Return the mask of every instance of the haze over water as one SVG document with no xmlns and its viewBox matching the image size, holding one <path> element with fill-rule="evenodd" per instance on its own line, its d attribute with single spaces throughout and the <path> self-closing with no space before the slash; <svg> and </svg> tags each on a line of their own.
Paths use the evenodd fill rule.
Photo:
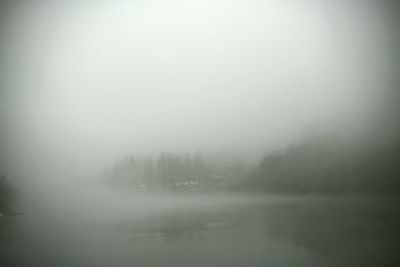
<svg viewBox="0 0 400 267">
<path fill-rule="evenodd" d="M 0 200 L 0 266 L 366 266 L 398 266 L 400 260 L 397 255 L 400 181 L 400 135 L 398 119 L 399 81 L 399 6 L 393 1 L 244 1 L 179 1 L 45 1 L 5 1 L 0 6 Z"/>
</svg>

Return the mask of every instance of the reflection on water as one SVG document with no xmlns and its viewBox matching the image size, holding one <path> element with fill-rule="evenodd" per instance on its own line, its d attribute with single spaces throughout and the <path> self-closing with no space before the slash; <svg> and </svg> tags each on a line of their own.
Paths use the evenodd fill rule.
<svg viewBox="0 0 400 267">
<path fill-rule="evenodd" d="M 197 208 L 186 207 L 142 216 L 123 216 L 111 221 L 99 221 L 93 222 L 74 220 L 74 224 L 63 222 L 54 223 L 52 228 L 47 225 L 28 227 L 21 222 L 22 218 L 10 218 L 0 221 L 1 234 L 1 261 L 9 266 L 41 266 L 45 263 L 51 266 L 399 266 L 400 260 L 397 250 L 400 217 L 397 200 L 386 198 L 344 197 L 340 198 L 326 197 L 313 198 L 309 197 L 273 198 L 269 198 L 242 203 L 225 201 L 223 205 Z"/>
</svg>

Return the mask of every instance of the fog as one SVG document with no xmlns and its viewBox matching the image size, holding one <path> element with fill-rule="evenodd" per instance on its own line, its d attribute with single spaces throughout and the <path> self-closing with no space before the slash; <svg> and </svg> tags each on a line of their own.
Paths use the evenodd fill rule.
<svg viewBox="0 0 400 267">
<path fill-rule="evenodd" d="M 350 133 L 365 131 L 379 120 L 393 82 L 393 33 L 383 6 L 376 3 L 332 3 L 312 1 L 301 1 L 295 4 L 281 1 L 154 1 L 127 3 L 93 3 L 89 2 L 58 3 L 42 2 L 16 5 L 10 14 L 4 31 L 3 52 L 8 60 L 3 63 L 6 77 L 12 85 L 4 86 L 2 102 L 10 107 L 7 112 L 13 132 L 10 140 L 35 154 L 40 146 L 41 158 L 59 156 L 96 166 L 127 153 L 155 154 L 163 150 L 173 150 L 183 152 L 200 150 L 204 153 L 234 153 L 257 159 L 267 150 L 277 149 L 300 139 L 310 131 Z"/>
<path fill-rule="evenodd" d="M 10 239 L 12 244 L 38 244 L 37 254 L 47 250 L 47 242 L 57 244 L 53 258 L 47 262 L 59 266 L 130 266 L 134 263 L 145 266 L 166 266 L 164 255 L 172 266 L 192 266 L 195 258 L 200 266 L 212 266 L 226 258 L 237 264 L 234 251 L 244 250 L 249 255 L 241 266 L 296 266 L 310 266 L 316 253 L 322 265 L 367 266 L 339 250 L 331 239 L 350 245 L 363 240 L 372 244 L 355 251 L 361 255 L 373 248 L 380 253 L 369 262 L 374 267 L 374 260 L 383 257 L 392 262 L 391 253 L 395 239 L 380 243 L 367 231 L 372 229 L 384 236 L 398 220 L 397 202 L 393 198 L 400 190 L 398 161 L 400 129 L 398 120 L 399 82 L 399 8 L 395 1 L 263 1 L 259 0 L 145 1 L 4 1 L 0 6 L 0 175 L 7 177 L 18 192 L 16 209 L 23 214 L 12 227 L 18 235 Z M 122 246 L 121 236 L 110 234 L 114 230 L 126 238 L 132 234 L 144 242 L 132 246 L 132 250 L 155 249 L 155 262 L 146 257 L 131 259 L 128 252 L 108 248 L 107 241 Z M 1 252 L 0 261 L 13 266 L 43 266 L 43 259 L 34 257 L 32 251 Z M 189 255 L 204 243 L 220 252 L 206 260 L 196 256 L 177 259 L 188 239 L 194 241 L 186 248 Z M 354 229 L 345 223 L 348 218 L 363 224 L 363 214 L 377 219 L 379 212 L 388 216 L 388 221 L 366 220 L 361 236 L 345 236 Z M 172 238 L 177 246 L 154 244 L 148 238 L 156 232 L 166 239 Z M 262 250 L 248 251 L 242 247 L 247 241 L 276 252 L 264 258 Z M 65 253 L 63 242 L 79 244 L 86 247 Z M 27 262 L 8 261 L 8 255 L 27 256 Z M 243 244 L 236 246 L 230 244 L 236 233 L 243 236 Z M 64 224 L 71 236 L 56 235 L 59 226 Z M 357 197 L 372 194 L 384 195 L 383 200 L 367 199 Z M 314 256 L 309 258 L 296 248 L 297 243 Z M 337 219 L 339 226 L 321 222 L 327 218 Z M 319 243 L 328 247 L 328 254 L 318 252 Z M 322 212 L 326 207 L 340 212 L 329 215 Z M 291 245 L 283 248 L 278 243 L 289 239 Z M 232 252 L 224 251 L 219 246 L 232 247 Z M 87 245 L 98 241 L 102 248 Z M 104 256 L 97 258 L 89 256 L 98 252 Z M 308 232 L 314 227 L 321 233 Z M 373 208 L 364 211 L 363 204 Z M 113 256 L 103 252 L 111 249 Z M 345 195 L 336 199 L 330 195 Z M 258 237 L 261 231 L 267 238 Z M 290 255 L 287 262 L 282 255 Z"/>
</svg>

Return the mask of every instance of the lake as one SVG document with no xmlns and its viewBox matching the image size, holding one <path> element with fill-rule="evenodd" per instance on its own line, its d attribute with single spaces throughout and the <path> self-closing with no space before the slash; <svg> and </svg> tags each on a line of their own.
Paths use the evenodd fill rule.
<svg viewBox="0 0 400 267">
<path fill-rule="evenodd" d="M 299 196 L 295 197 L 273 196 L 219 195 L 166 195 L 158 196 L 125 194 L 108 203 L 89 200 L 82 204 L 69 205 L 35 209 L 33 204 L 25 206 L 24 215 L 12 217 L 0 216 L 0 266 L 86 266 L 164 266 L 230 266 L 319 266 L 400 266 L 400 255 L 398 251 L 400 216 L 398 201 L 391 197 L 341 196 Z"/>
</svg>

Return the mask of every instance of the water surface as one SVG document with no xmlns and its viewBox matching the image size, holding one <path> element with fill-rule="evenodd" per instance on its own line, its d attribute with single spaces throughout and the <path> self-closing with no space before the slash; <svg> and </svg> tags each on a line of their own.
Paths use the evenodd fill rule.
<svg viewBox="0 0 400 267">
<path fill-rule="evenodd" d="M 205 266 L 400 266 L 400 257 L 398 251 L 400 214 L 397 200 L 387 197 L 309 197 L 252 196 L 215 195 L 193 196 L 183 195 L 160 197 L 142 196 L 127 196 L 119 200 L 125 205 L 89 205 L 81 209 L 72 209 L 55 212 L 27 212 L 22 216 L 0 218 L 0 266 Z"/>
</svg>

